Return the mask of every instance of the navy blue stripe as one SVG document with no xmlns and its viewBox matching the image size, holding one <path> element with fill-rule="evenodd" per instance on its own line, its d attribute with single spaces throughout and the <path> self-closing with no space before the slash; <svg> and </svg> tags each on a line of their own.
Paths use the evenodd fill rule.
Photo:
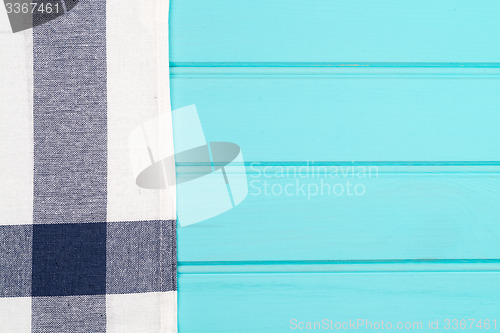
<svg viewBox="0 0 500 333">
<path fill-rule="evenodd" d="M 32 325 L 31 332 L 36 333 L 74 333 L 79 332 L 98 333 L 102 333 L 106 332 L 106 302 L 105 295 L 96 295 L 94 296 L 77 296 L 55 297 L 34 297 L 32 300 Z"/>
<path fill-rule="evenodd" d="M 6 226 L 0 226 L 0 297 L 24 297 L 31 296 L 32 252 L 32 225 L 8 225 Z"/>
<path fill-rule="evenodd" d="M 176 249 L 176 220 L 160 220 L 158 221 L 137 221 L 108 223 L 107 228 L 107 274 L 106 279 L 107 285 L 106 290 L 107 294 L 115 294 L 160 292 L 176 290 L 176 270 L 177 266 Z"/>
<path fill-rule="evenodd" d="M 86 295 L 102 295 L 106 293 L 106 223 L 71 223 L 67 224 L 37 224 L 33 226 L 32 288 L 32 296 L 63 296 Z"/>
<path fill-rule="evenodd" d="M 106 222 L 107 162 L 107 104 L 106 81 L 106 5 L 105 0 L 80 1 L 72 12 L 33 29 L 34 76 L 34 223 L 71 223 Z"/>
<path fill-rule="evenodd" d="M 107 170 L 106 6 L 106 0 L 82 0 L 70 12 L 33 29 L 33 52 L 34 98 L 33 102 L 34 126 L 34 189 L 32 275 L 32 332 L 105 332 L 105 304 L 106 280 Z"/>
</svg>

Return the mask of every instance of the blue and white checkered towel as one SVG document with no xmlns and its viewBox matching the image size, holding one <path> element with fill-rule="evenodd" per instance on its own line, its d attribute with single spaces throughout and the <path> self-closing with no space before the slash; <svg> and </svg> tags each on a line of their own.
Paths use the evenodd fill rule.
<svg viewBox="0 0 500 333">
<path fill-rule="evenodd" d="M 0 8 L 0 197 L 0 333 L 46 332 L 55 333 L 72 332 L 126 332 L 155 333 L 176 331 L 176 249 L 175 194 L 166 189 L 144 189 L 137 186 L 131 159 L 160 156 L 173 151 L 171 128 L 166 131 L 149 131 L 145 142 L 129 142 L 130 133 L 144 122 L 170 112 L 168 66 L 168 1 L 96 0 L 53 0 L 64 8 L 64 13 L 32 28 L 13 33 L 6 13 Z"/>
</svg>

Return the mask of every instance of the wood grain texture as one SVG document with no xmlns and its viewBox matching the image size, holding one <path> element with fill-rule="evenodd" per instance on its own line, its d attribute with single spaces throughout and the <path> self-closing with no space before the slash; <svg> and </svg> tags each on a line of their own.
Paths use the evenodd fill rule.
<svg viewBox="0 0 500 333">
<path fill-rule="evenodd" d="M 500 279 L 499 273 L 337 273 L 279 274 L 179 274 L 179 319 L 181 332 L 270 332 L 274 333 L 312 330 L 290 330 L 290 320 L 295 319 L 302 322 L 329 319 L 335 322 L 361 319 L 373 322 L 393 322 L 395 327 L 399 322 L 422 323 L 422 329 L 414 331 L 427 332 L 444 332 L 444 320 L 453 318 L 464 319 L 493 319 L 497 317 L 500 304 L 500 296 L 497 286 Z M 428 330 L 428 320 L 439 320 L 440 330 Z M 485 330 L 475 327 L 469 331 L 480 332 Z M 359 329 L 366 332 L 375 330 Z M 492 327 L 489 331 L 495 331 Z"/>
<path fill-rule="evenodd" d="M 357 0 L 230 1 L 172 0 L 170 23 L 171 96 L 173 109 L 196 103 L 207 141 L 231 141 L 241 146 L 249 183 L 249 195 L 239 206 L 207 221 L 178 229 L 179 263 L 179 332 L 290 332 L 290 320 L 307 321 L 363 319 L 372 321 L 423 322 L 422 332 L 444 331 L 444 319 L 496 319 L 500 305 L 497 285 L 500 280 L 500 210 L 500 137 L 499 88 L 500 70 L 500 2 L 494 1 L 447 0 L 443 1 Z M 342 195 L 318 193 L 324 185 L 345 187 Z M 364 195 L 347 195 L 346 184 L 363 185 Z M 375 166 L 376 175 L 360 178 L 350 173 Z M 189 165 L 177 165 L 178 174 L 193 172 Z M 439 320 L 439 330 L 428 329 L 428 320 Z M 486 331 L 475 327 L 466 331 Z M 328 176 L 335 168 L 337 177 Z"/>
<path fill-rule="evenodd" d="M 173 0 L 171 7 L 170 28 L 171 61 L 175 63 L 182 62 L 442 62 L 500 62 L 498 18 L 500 14 L 500 4 L 494 0 L 481 1 L 479 6 L 477 2 L 468 0 L 425 1 L 393 0 L 332 0 L 318 0 L 313 2 L 305 0 L 262 0 L 244 1 L 222 0 L 207 1 L 201 0 Z"/>
<path fill-rule="evenodd" d="M 252 77 L 234 77 L 228 74 L 217 78 L 194 76 L 174 77 L 171 82 L 173 108 L 196 104 L 207 140 L 214 141 L 231 141 L 240 145 L 246 161 L 500 161 L 500 138 L 498 105 L 500 105 L 499 82 L 497 78 L 471 77 L 441 77 L 425 76 L 420 78 L 356 77 L 304 77 L 298 76 L 256 78 Z"/>
<path fill-rule="evenodd" d="M 243 261 L 190 261 L 180 262 L 178 266 L 178 272 L 183 275 L 190 274 L 239 274 L 250 273 L 257 274 L 280 273 L 396 273 L 409 272 L 413 273 L 422 272 L 428 273 L 433 272 L 500 272 L 500 260 L 496 259 L 443 259 L 435 260 L 429 259 L 425 260 L 421 259 L 401 259 L 399 260 L 283 260 Z"/>
<path fill-rule="evenodd" d="M 500 244 L 497 240 L 500 233 L 500 212 L 497 207 L 500 200 L 500 169 L 495 166 L 486 167 L 440 166 L 430 167 L 390 166 L 378 166 L 364 177 L 358 177 L 360 168 L 368 167 L 353 166 L 319 167 L 294 167 L 248 166 L 249 195 L 242 203 L 230 211 L 206 221 L 178 230 L 179 261 L 304 260 L 436 259 L 500 259 Z M 350 195 L 347 183 L 351 184 Z"/>
</svg>

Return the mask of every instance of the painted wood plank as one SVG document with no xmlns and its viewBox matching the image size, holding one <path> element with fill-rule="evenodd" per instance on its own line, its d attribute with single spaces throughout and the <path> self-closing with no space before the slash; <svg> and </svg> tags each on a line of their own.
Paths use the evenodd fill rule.
<svg viewBox="0 0 500 333">
<path fill-rule="evenodd" d="M 355 164 L 336 166 L 286 166 L 252 165 L 247 167 L 248 173 L 249 194 L 243 202 L 231 210 L 213 218 L 178 230 L 179 262 L 202 261 L 237 261 L 300 260 L 367 260 L 408 259 L 500 259 L 500 211 L 497 206 L 500 201 L 500 168 L 496 166 L 360 166 Z M 240 174 L 230 177 L 246 177 Z"/>
<path fill-rule="evenodd" d="M 261 274 L 272 273 L 374 273 L 431 272 L 500 272 L 500 259 L 476 259 L 478 260 L 464 259 L 430 260 L 400 259 L 402 260 L 286 260 L 248 261 L 200 261 L 180 262 L 178 265 L 178 273 L 185 274 L 230 274 L 253 273 Z"/>
<path fill-rule="evenodd" d="M 240 145 L 246 161 L 500 161 L 500 132 L 497 127 L 500 123 L 498 78 L 476 76 L 444 76 L 402 77 L 398 78 L 375 75 L 371 77 L 328 76 L 324 77 L 295 75 L 260 78 L 223 75 L 217 77 L 180 75 L 173 78 L 171 82 L 173 109 L 196 103 L 207 141 L 230 141 Z"/>
<path fill-rule="evenodd" d="M 497 286 L 500 279 L 500 273 L 471 272 L 467 273 L 409 273 L 350 273 L 268 274 L 179 274 L 179 331 L 183 333 L 208 332 L 267 332 L 314 331 L 298 328 L 299 322 L 305 323 L 326 320 L 327 324 L 364 320 L 364 325 L 357 326 L 359 331 L 379 331 L 367 325 L 378 325 L 391 323 L 395 331 L 399 323 L 413 325 L 409 331 L 432 332 L 458 331 L 445 329 L 446 319 L 465 319 L 467 329 L 459 330 L 476 332 L 497 331 L 499 323 L 500 292 Z M 476 327 L 469 328 L 469 319 L 481 320 L 482 328 Z M 429 329 L 429 320 L 438 324 L 438 329 Z M 488 318 L 489 330 L 483 327 Z"/>
<path fill-rule="evenodd" d="M 312 2 L 304 0 L 262 0 L 244 1 L 222 0 L 174 0 L 171 6 L 170 29 L 171 61 L 175 63 L 198 62 L 438 62 L 500 62 L 500 21 L 500 3 L 495 0 L 485 0 L 480 3 L 470 0 L 420 1 L 382 0 L 376 1 L 320 0 Z"/>
</svg>

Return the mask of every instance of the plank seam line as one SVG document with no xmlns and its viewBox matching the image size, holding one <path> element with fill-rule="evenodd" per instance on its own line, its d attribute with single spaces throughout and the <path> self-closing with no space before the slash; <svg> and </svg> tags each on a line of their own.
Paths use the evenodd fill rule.
<svg viewBox="0 0 500 333">
<path fill-rule="evenodd" d="M 185 67 L 270 67 L 325 67 L 329 68 L 336 67 L 340 68 L 349 67 L 364 67 L 387 68 L 500 68 L 500 62 L 170 62 L 170 67 L 174 68 Z"/>
<path fill-rule="evenodd" d="M 261 266 L 266 265 L 320 265 L 324 264 L 333 265 L 343 265 L 347 264 L 351 265 L 382 264 L 458 264 L 500 264 L 500 259 L 379 259 L 374 260 L 275 260 L 253 261 L 179 261 L 177 266 L 225 266 L 248 265 L 257 265 Z"/>
<path fill-rule="evenodd" d="M 357 165 L 370 166 L 500 166 L 500 161 L 248 161 L 237 165 L 252 166 L 312 166 L 353 166 Z M 176 166 L 203 166 L 212 165 L 205 162 L 176 162 Z M 214 166 L 222 166 L 226 164 L 214 162 Z"/>
</svg>

